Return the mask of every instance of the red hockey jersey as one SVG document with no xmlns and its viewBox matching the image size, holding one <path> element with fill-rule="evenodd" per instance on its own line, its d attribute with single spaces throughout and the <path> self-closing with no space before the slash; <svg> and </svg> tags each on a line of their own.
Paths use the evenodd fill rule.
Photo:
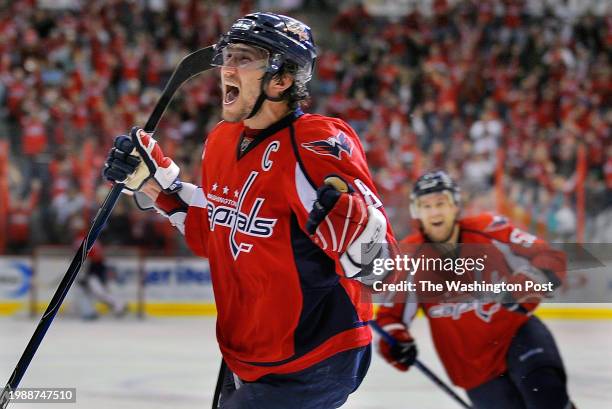
<svg viewBox="0 0 612 409">
<path fill-rule="evenodd" d="M 498 303 L 469 301 L 463 302 L 437 302 L 428 297 L 425 303 L 426 294 L 412 293 L 400 303 L 382 305 L 377 314 L 377 321 L 382 327 L 401 325 L 407 328 L 417 312 L 418 307 L 422 308 L 428 319 L 435 348 L 452 382 L 458 386 L 470 389 L 490 380 L 506 371 L 506 354 L 515 333 L 528 318 L 527 314 L 508 310 Z M 552 272 L 559 281 L 564 277 L 566 265 L 564 253 L 553 249 L 540 239 L 513 226 L 504 218 L 487 214 L 459 220 L 460 232 L 459 243 L 479 245 L 479 250 L 486 253 L 484 275 L 496 275 L 501 278 L 510 277 L 515 273 L 519 264 L 525 267 L 525 262 L 536 268 Z M 419 232 L 402 240 L 400 247 L 418 248 L 419 244 L 426 243 L 426 238 Z M 413 280 L 416 284 L 424 275 L 418 270 Z M 420 246 L 429 250 L 417 250 L 413 257 L 418 257 L 418 251 L 430 251 L 431 247 Z M 536 307 L 532 304 L 525 305 L 531 310 Z M 463 256 L 463 246 L 457 256 Z M 429 279 L 432 275 L 428 272 L 425 276 Z M 475 251 L 473 247 L 466 252 Z"/>
<path fill-rule="evenodd" d="M 259 133 L 244 152 L 240 150 L 241 136 L 245 130 L 243 123 L 220 122 L 210 133 L 206 142 L 202 163 L 202 184 L 188 210 L 185 226 L 186 242 L 196 254 L 209 258 L 214 292 L 218 311 L 217 338 L 226 363 L 242 380 L 251 381 L 270 373 L 287 373 L 301 370 L 339 352 L 369 344 L 372 336 L 366 322 L 371 318 L 371 306 L 360 283 L 345 278 L 337 254 L 326 252 L 314 244 L 303 228 L 316 197 L 316 190 L 330 173 L 339 175 L 349 182 L 368 204 L 382 208 L 365 161 L 363 149 L 355 132 L 342 120 L 302 113 L 297 111 Z M 393 239 L 390 227 L 386 239 L 391 243 Z"/>
</svg>

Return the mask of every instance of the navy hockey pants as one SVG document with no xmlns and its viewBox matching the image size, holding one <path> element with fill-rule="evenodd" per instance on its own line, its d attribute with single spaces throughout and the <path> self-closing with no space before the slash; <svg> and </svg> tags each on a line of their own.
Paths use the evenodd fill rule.
<svg viewBox="0 0 612 409">
<path fill-rule="evenodd" d="M 566 386 L 566 377 L 562 360 L 552 335 L 545 325 L 537 317 L 531 317 L 519 330 L 512 341 L 507 354 L 507 372 L 502 375 L 475 388 L 468 390 L 467 393 L 475 409 L 567 409 L 571 408 Z"/>
<path fill-rule="evenodd" d="M 220 409 L 333 409 L 338 408 L 344 404 L 350 394 L 358 388 L 365 376 L 369 367 L 371 358 L 371 345 L 342 352 L 301 371 L 282 375 L 271 374 L 263 377 L 253 382 L 245 382 L 235 379 L 234 375 L 228 368 L 226 371 L 219 405 Z"/>
</svg>

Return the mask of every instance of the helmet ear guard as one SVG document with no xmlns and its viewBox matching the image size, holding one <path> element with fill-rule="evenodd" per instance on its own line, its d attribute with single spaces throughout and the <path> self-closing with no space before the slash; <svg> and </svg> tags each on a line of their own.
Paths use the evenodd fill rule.
<svg viewBox="0 0 612 409">
<path fill-rule="evenodd" d="M 279 53 L 274 53 L 270 55 L 267 68 L 265 72 L 271 75 L 269 76 L 273 76 L 278 73 L 285 62 L 285 59 L 283 55 Z"/>
</svg>

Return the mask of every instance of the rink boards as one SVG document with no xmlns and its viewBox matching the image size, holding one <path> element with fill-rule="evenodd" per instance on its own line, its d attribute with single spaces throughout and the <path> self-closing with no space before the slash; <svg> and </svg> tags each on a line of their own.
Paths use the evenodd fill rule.
<svg viewBox="0 0 612 409">
<path fill-rule="evenodd" d="M 200 258 L 138 257 L 114 254 L 107 254 L 107 262 L 113 278 L 109 285 L 113 292 L 128 302 L 133 311 L 141 310 L 147 316 L 203 316 L 216 314 L 208 261 Z M 69 264 L 69 258 L 62 255 L 46 255 L 37 257 L 0 256 L 0 315 L 30 314 L 35 316 L 44 310 L 63 276 Z M 597 302 L 545 303 L 538 308 L 538 315 L 545 318 L 566 319 L 612 319 L 612 303 L 603 303 L 609 294 L 612 300 L 612 282 L 606 282 L 607 278 L 591 274 L 580 280 L 579 284 L 564 290 L 561 296 L 571 300 L 570 294 L 591 291 L 588 287 L 593 287 L 598 291 Z M 80 290 L 79 285 L 75 283 L 67 297 L 63 311 L 70 311 L 74 306 Z M 100 304 L 99 309 L 104 312 L 104 307 Z"/>
</svg>

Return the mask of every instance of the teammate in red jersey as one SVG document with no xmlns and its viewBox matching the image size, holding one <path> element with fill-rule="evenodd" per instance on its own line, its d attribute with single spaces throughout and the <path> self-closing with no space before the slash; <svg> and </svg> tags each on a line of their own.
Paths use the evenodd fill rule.
<svg viewBox="0 0 612 409">
<path fill-rule="evenodd" d="M 295 19 L 270 13 L 254 13 L 237 20 L 217 44 L 213 64 L 219 65 L 223 95 L 222 120 L 208 135 L 204 147 L 200 187 L 178 181 L 179 166 L 164 155 L 152 136 L 135 127 L 129 136 L 118 136 L 103 173 L 109 180 L 121 182 L 134 191 L 137 202 L 145 209 L 147 199 L 183 233 L 193 253 L 209 259 L 218 314 L 217 337 L 227 367 L 220 408 L 302 408 L 323 409 L 340 407 L 361 382 L 369 366 L 371 334 L 366 322 L 371 318 L 371 306 L 361 284 L 363 265 L 389 251 L 393 236 L 371 178 L 358 136 L 343 120 L 303 113 L 299 105 L 308 95 L 306 85 L 312 75 L 316 54 L 310 28 Z M 361 243 L 377 243 L 366 250 L 362 255 Z"/>
<path fill-rule="evenodd" d="M 492 292 L 489 299 L 454 299 L 449 302 L 444 301 L 441 294 L 436 297 L 419 289 L 421 280 L 449 280 L 449 275 L 437 270 L 431 272 L 420 269 L 411 277 L 417 291 L 395 294 L 395 302 L 381 306 L 376 318 L 379 325 L 398 341 L 392 348 L 384 339 L 380 340 L 380 351 L 384 358 L 399 370 L 406 371 L 416 358 L 416 347 L 408 328 L 418 308 L 422 308 L 429 321 L 433 341 L 439 356 L 452 382 L 465 389 L 475 408 L 482 409 L 569 409 L 573 407 L 568 396 L 564 367 L 551 333 L 539 319 L 531 315 L 544 293 L 540 291 L 525 291 L 527 282 L 543 284 L 550 283 L 549 288 L 559 285 L 565 274 L 565 255 L 534 236 L 513 226 L 504 218 L 487 214 L 472 217 L 460 218 L 460 190 L 447 174 L 441 171 L 425 173 L 418 179 L 413 190 L 411 211 L 420 224 L 420 230 L 402 241 L 399 247 L 414 258 L 425 257 L 433 259 L 451 250 L 453 260 L 485 255 L 480 277 L 484 283 L 503 282 L 522 285 L 522 291 L 509 291 L 496 295 Z M 458 276 L 456 271 L 450 274 L 450 279 L 458 279 L 464 282 L 475 281 L 466 273 Z"/>
</svg>

